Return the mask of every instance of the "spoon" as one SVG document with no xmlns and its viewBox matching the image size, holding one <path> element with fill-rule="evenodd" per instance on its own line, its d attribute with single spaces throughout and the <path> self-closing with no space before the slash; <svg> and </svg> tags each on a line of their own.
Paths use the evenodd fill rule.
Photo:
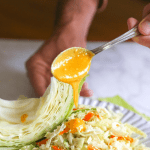
<svg viewBox="0 0 150 150">
<path fill-rule="evenodd" d="M 107 49 L 108 49 L 117 44 L 123 42 L 136 36 L 140 35 L 140 34 L 138 30 L 138 25 L 136 25 L 136 26 L 120 36 L 111 41 L 107 43 L 92 50 L 91 50 L 95 55 Z"/>
<path fill-rule="evenodd" d="M 139 33 L 137 27 L 137 26 L 133 28 L 119 37 L 97 48 L 92 50 L 91 51 L 80 47 L 73 47 L 66 50 L 59 54 L 55 59 L 52 64 L 51 71 L 55 78 L 56 78 L 60 81 L 67 83 L 68 83 L 72 86 L 73 90 L 73 94 L 75 106 L 78 107 L 78 102 L 79 92 L 78 94 L 79 85 L 82 79 L 86 76 L 89 71 L 91 63 L 93 56 L 113 46 L 114 45 L 129 39 L 134 37 L 135 36 L 139 35 Z"/>
</svg>

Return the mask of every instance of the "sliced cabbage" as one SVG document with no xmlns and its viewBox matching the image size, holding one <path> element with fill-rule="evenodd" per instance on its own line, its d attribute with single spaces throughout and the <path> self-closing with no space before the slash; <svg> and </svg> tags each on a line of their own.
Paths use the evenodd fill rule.
<svg viewBox="0 0 150 150">
<path fill-rule="evenodd" d="M 86 138 L 74 138 L 73 141 L 74 146 L 76 150 L 81 150 L 83 146 L 85 139 Z"/>
<path fill-rule="evenodd" d="M 35 149 L 35 146 L 31 144 L 26 146 L 25 146 L 20 149 L 21 150 L 33 150 L 34 147 Z"/>
<path fill-rule="evenodd" d="M 12 147 L 0 147 L 0 150 L 18 150 L 18 148 Z"/>
<path fill-rule="evenodd" d="M 42 138 L 43 138 L 46 133 L 46 132 L 51 131 L 65 119 L 71 112 L 74 104 L 73 99 L 73 91 L 71 85 L 59 81 L 53 77 L 51 80 L 51 84 L 47 89 L 45 93 L 41 98 L 19 99 L 15 101 L 9 101 L 1 99 L 0 100 L 0 150 L 3 149 L 13 149 L 18 148 L 18 149 L 28 144 L 35 144 L 34 142 Z M 21 123 L 21 116 L 25 114 L 29 115 L 28 116 L 25 121 L 26 122 Z M 81 90 L 82 85 L 85 80 L 85 78 L 81 81 L 80 85 L 79 90 Z"/>
</svg>

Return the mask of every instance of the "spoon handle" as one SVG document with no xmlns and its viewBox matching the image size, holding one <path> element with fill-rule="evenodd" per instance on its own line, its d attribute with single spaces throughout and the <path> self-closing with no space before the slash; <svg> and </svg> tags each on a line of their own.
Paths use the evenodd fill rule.
<svg viewBox="0 0 150 150">
<path fill-rule="evenodd" d="M 91 50 L 95 55 L 99 53 L 100 52 L 104 51 L 104 50 L 108 49 L 116 44 L 121 43 L 119 42 L 123 42 L 138 35 L 140 35 L 139 31 L 138 30 L 138 25 L 136 25 L 136 26 L 120 36 L 109 42 L 103 45 L 92 50 Z"/>
</svg>

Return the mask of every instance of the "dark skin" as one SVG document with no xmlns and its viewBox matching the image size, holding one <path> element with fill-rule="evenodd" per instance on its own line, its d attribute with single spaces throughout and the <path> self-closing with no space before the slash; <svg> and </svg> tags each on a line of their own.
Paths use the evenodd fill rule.
<svg viewBox="0 0 150 150">
<path fill-rule="evenodd" d="M 58 8 L 56 15 L 57 20 L 55 22 L 55 29 L 51 38 L 44 43 L 34 55 L 30 57 L 28 61 L 26 63 L 27 73 L 30 81 L 38 97 L 42 96 L 50 83 L 50 77 L 52 77 L 51 70 L 51 65 L 53 61 L 59 53 L 71 47 L 86 47 L 86 42 L 88 31 L 94 16 L 97 11 L 98 3 L 99 5 L 99 0 L 92 0 L 88 1 L 86 0 L 59 0 L 58 3 Z M 139 30 L 142 35 L 141 35 L 137 37 L 133 38 L 133 41 L 150 48 L 150 24 L 146 21 L 150 21 L 150 4 L 149 4 L 144 8 L 143 13 L 143 18 L 145 18 L 139 25 Z M 93 95 L 93 90 L 89 89 L 87 83 L 84 83 L 82 89 L 80 93 L 81 96 L 89 97 Z M 129 18 L 127 22 L 129 29 L 130 29 L 135 26 L 138 22 L 137 20 L 133 18 Z M 103 4 L 101 11 L 102 9 L 103 11 L 107 4 L 107 0 L 104 0 L 104 6 Z"/>
</svg>

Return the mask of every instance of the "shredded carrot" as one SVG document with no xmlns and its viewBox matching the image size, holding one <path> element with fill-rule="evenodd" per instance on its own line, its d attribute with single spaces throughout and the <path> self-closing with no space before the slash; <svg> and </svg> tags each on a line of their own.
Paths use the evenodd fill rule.
<svg viewBox="0 0 150 150">
<path fill-rule="evenodd" d="M 61 148 L 60 148 L 57 146 L 53 146 L 51 147 L 55 150 L 65 150 Z"/>
<path fill-rule="evenodd" d="M 132 138 L 128 136 L 129 137 L 125 137 L 126 140 L 131 142 L 132 143 L 133 142 L 133 138 Z"/>
<path fill-rule="evenodd" d="M 130 136 L 126 137 L 121 137 L 121 136 L 116 139 L 118 140 L 124 140 L 128 141 L 132 143 L 133 142 L 133 138 L 129 137 Z M 112 135 L 108 138 L 114 138 L 116 136 Z"/>
<path fill-rule="evenodd" d="M 114 138 L 116 136 L 112 135 L 111 134 L 110 138 Z"/>
<path fill-rule="evenodd" d="M 124 137 L 118 137 L 117 140 L 125 140 Z"/>
<path fill-rule="evenodd" d="M 89 121 L 94 115 L 94 113 L 90 112 L 86 114 L 83 120 L 85 121 Z"/>
<path fill-rule="evenodd" d="M 59 135 L 63 135 L 63 134 L 68 132 L 69 130 L 69 128 L 67 126 L 64 130 L 59 133 Z"/>
<path fill-rule="evenodd" d="M 74 111 L 80 109 L 84 109 L 82 108 L 75 108 L 73 109 Z"/>
<path fill-rule="evenodd" d="M 23 123 L 27 120 L 25 119 L 29 116 L 27 114 L 23 114 L 21 117 L 21 122 Z"/>
<path fill-rule="evenodd" d="M 36 142 L 36 145 L 41 146 L 43 144 L 47 144 L 45 143 L 49 140 L 47 139 L 45 139 L 39 142 Z"/>
<path fill-rule="evenodd" d="M 113 145 L 111 144 L 115 141 L 113 141 L 108 144 L 109 145 Z"/>
<path fill-rule="evenodd" d="M 88 150 L 99 150 L 93 146 L 91 144 L 89 145 L 88 146 Z"/>
<path fill-rule="evenodd" d="M 124 140 L 128 141 L 132 143 L 133 142 L 133 138 L 132 138 L 128 136 L 129 137 L 118 137 L 117 140 Z"/>
<path fill-rule="evenodd" d="M 96 116 L 98 119 L 101 119 L 98 113 Z"/>
</svg>

